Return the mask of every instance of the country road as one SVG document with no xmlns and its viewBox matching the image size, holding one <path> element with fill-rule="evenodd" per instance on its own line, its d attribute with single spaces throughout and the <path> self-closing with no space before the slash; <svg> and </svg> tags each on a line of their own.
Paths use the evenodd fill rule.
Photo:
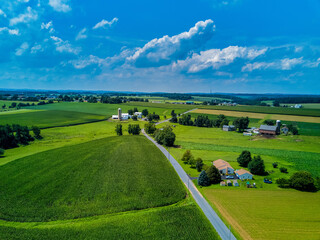
<svg viewBox="0 0 320 240">
<path fill-rule="evenodd" d="M 220 236 L 222 240 L 233 240 L 237 239 L 234 236 L 223 222 L 216 213 L 206 200 L 198 190 L 194 184 L 190 179 L 190 178 L 174 157 L 162 146 L 155 141 L 148 135 L 145 132 L 142 128 L 142 133 L 152 142 L 158 147 L 167 158 L 174 168 L 180 178 L 189 190 L 197 203 L 209 220 Z M 156 124 L 157 125 L 161 123 L 167 122 L 171 119 L 168 119 L 163 121 Z M 182 114 L 185 114 L 189 112 L 195 110 L 193 109 Z"/>
</svg>

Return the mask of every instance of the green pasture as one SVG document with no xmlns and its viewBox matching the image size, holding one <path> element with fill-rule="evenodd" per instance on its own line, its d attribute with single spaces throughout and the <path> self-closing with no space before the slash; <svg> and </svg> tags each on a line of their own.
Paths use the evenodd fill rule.
<svg viewBox="0 0 320 240">
<path fill-rule="evenodd" d="M 11 124 L 16 124 L 25 125 L 30 127 L 35 125 L 41 128 L 54 127 L 61 126 L 65 126 L 84 123 L 104 120 L 106 117 L 102 115 L 72 111 L 51 110 L 49 111 L 34 111 L 30 110 L 26 112 L 20 113 L 18 109 L 18 111 L 0 114 L 0 125 Z"/>
<path fill-rule="evenodd" d="M 32 104 L 32 103 L 36 104 L 39 102 L 35 102 L 21 101 L 16 101 L 4 100 L 0 100 L 0 112 L 7 112 L 11 111 L 9 112 L 15 111 L 18 109 L 16 108 L 9 108 L 13 102 L 17 103 L 17 105 L 20 103 L 28 104 L 26 103 Z M 5 104 L 5 108 L 2 108 L 2 106 L 4 106 Z"/>
<path fill-rule="evenodd" d="M 102 139 L 76 145 L 43 152 L 13 161 L 0 167 L 0 218 L 9 221 L 50 221 L 54 220 L 79 218 L 105 214 L 163 206 L 173 204 L 185 198 L 186 193 L 178 177 L 161 152 L 152 143 L 142 136 L 122 136 Z"/>
<path fill-rule="evenodd" d="M 303 109 L 318 109 L 319 111 L 320 107 L 320 103 L 299 103 L 302 105 Z M 297 104 L 289 104 L 281 103 L 281 105 L 288 105 L 289 107 L 293 106 L 293 107 Z"/>
<path fill-rule="evenodd" d="M 298 109 L 292 108 L 276 107 L 256 106 L 227 106 L 205 106 L 201 105 L 203 106 L 198 106 L 198 108 L 206 109 L 225 110 L 231 111 L 250 112 L 258 113 L 275 114 L 292 115 L 307 116 L 320 117 L 320 110 L 318 109 L 303 109 L 305 108 Z"/>
</svg>

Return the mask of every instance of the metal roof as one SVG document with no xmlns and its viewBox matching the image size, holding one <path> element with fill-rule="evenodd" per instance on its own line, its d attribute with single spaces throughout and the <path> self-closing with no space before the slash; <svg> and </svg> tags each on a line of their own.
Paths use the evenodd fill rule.
<svg viewBox="0 0 320 240">
<path fill-rule="evenodd" d="M 277 127 L 276 126 L 262 125 L 261 125 L 259 129 L 262 130 L 272 131 L 276 131 Z"/>
</svg>

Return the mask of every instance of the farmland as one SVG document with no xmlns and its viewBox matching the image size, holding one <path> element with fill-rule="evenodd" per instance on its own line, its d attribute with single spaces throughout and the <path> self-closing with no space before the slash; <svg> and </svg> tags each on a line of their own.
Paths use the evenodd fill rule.
<svg viewBox="0 0 320 240">
<path fill-rule="evenodd" d="M 49 234 L 49 239 L 77 239 L 81 238 L 100 239 L 103 234 L 106 238 L 131 239 L 141 239 L 148 237 L 155 239 L 170 238 L 179 238 L 184 239 L 205 237 L 209 239 L 218 239 L 217 235 L 191 198 L 186 198 L 186 192 L 175 172 L 160 151 L 150 142 L 141 136 L 123 136 L 121 137 L 109 137 L 47 151 L 41 151 L 36 154 L 9 162 L 0 167 L 1 183 L 0 212 L 1 216 L 0 227 L 0 238 L 11 239 L 17 238 L 22 239 L 41 239 Z M 194 227 L 195 231 L 186 231 L 186 225 Z M 43 131 L 54 131 L 54 127 Z M 40 141 L 27 146 L 37 145 Z M 80 127 L 74 126 L 65 129 Z"/>
</svg>

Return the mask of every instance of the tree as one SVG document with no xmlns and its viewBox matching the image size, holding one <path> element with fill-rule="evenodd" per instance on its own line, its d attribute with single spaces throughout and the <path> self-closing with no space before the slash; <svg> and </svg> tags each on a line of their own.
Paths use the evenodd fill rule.
<svg viewBox="0 0 320 240">
<path fill-rule="evenodd" d="M 250 122 L 248 117 L 240 117 L 242 118 L 238 118 L 233 121 L 233 125 L 238 129 L 238 132 L 243 132 L 244 130 L 244 129 L 248 128 L 249 122 Z"/>
<path fill-rule="evenodd" d="M 173 123 L 177 123 L 178 121 L 177 117 L 175 116 L 173 116 L 169 121 Z"/>
<path fill-rule="evenodd" d="M 288 124 L 287 127 L 289 132 L 290 132 L 294 135 L 298 135 L 298 128 L 297 127 L 292 125 L 293 124 Z"/>
<path fill-rule="evenodd" d="M 276 121 L 275 120 L 267 119 L 263 121 L 263 123 L 270 126 L 274 126 L 276 123 Z"/>
<path fill-rule="evenodd" d="M 168 125 L 169 126 L 165 126 L 162 130 L 160 129 L 156 130 L 155 134 L 154 135 L 156 141 L 160 144 L 162 144 L 166 146 L 173 146 L 176 136 L 173 131 L 171 127 Z"/>
<path fill-rule="evenodd" d="M 32 130 L 36 139 L 42 139 L 41 132 L 40 128 L 36 126 L 32 126 Z"/>
<path fill-rule="evenodd" d="M 279 107 L 280 105 L 279 101 L 274 101 L 273 104 L 274 107 Z"/>
<path fill-rule="evenodd" d="M 148 114 L 148 110 L 147 109 L 143 109 L 142 111 L 142 115 L 146 117 Z"/>
<path fill-rule="evenodd" d="M 198 185 L 201 186 L 210 186 L 210 180 L 207 175 L 206 173 L 207 172 L 203 170 L 200 174 L 198 178 Z"/>
<path fill-rule="evenodd" d="M 133 121 L 137 121 L 138 119 L 139 118 L 135 115 L 133 115 L 132 118 Z"/>
<path fill-rule="evenodd" d="M 285 188 L 290 187 L 290 181 L 288 179 L 282 178 L 280 178 L 276 180 L 276 182 L 279 186 L 281 188 Z"/>
<path fill-rule="evenodd" d="M 133 110 L 133 112 L 138 112 L 138 108 L 136 106 Z"/>
<path fill-rule="evenodd" d="M 5 149 L 0 148 L 0 156 L 3 156 L 5 151 L 3 150 Z"/>
<path fill-rule="evenodd" d="M 134 135 L 139 135 L 141 130 L 140 126 L 138 125 L 140 124 L 129 124 L 128 127 L 128 133 Z"/>
<path fill-rule="evenodd" d="M 184 154 L 183 155 L 181 160 L 185 163 L 189 163 L 190 160 L 194 158 L 190 150 L 186 150 Z"/>
<path fill-rule="evenodd" d="M 197 158 L 196 161 L 196 168 L 199 173 L 201 171 L 204 164 L 202 159 L 201 158 Z"/>
<path fill-rule="evenodd" d="M 153 133 L 157 130 L 155 124 L 153 123 L 146 123 L 144 126 L 145 130 L 147 134 L 155 134 Z"/>
<path fill-rule="evenodd" d="M 224 125 L 228 125 L 229 124 L 229 120 L 226 118 L 222 120 L 220 124 L 221 129 L 223 126 Z"/>
<path fill-rule="evenodd" d="M 134 113 L 132 109 L 129 109 L 128 112 L 129 115 L 133 115 Z"/>
<path fill-rule="evenodd" d="M 249 163 L 252 159 L 251 154 L 249 151 L 246 150 L 242 151 L 242 152 L 237 159 L 237 163 L 238 162 L 240 166 L 245 167 L 247 167 Z"/>
<path fill-rule="evenodd" d="M 122 136 L 123 135 L 122 128 L 122 124 L 117 124 L 115 128 L 115 130 L 118 136 Z"/>
<path fill-rule="evenodd" d="M 278 167 L 278 163 L 277 162 L 273 162 L 275 163 L 272 163 L 273 168 L 277 168 Z"/>
<path fill-rule="evenodd" d="M 174 110 L 171 111 L 171 116 L 174 117 L 176 116 L 176 114 Z"/>
<path fill-rule="evenodd" d="M 251 173 L 253 174 L 260 175 L 264 175 L 265 173 L 265 167 L 264 162 L 260 156 L 260 155 L 256 156 L 255 156 L 252 161 L 248 164 L 248 167 Z"/>
<path fill-rule="evenodd" d="M 288 172 L 287 168 L 283 167 L 280 167 L 279 171 L 280 169 L 280 172 L 284 173 L 288 173 Z"/>
<path fill-rule="evenodd" d="M 315 191 L 316 189 L 314 184 L 314 180 L 309 172 L 305 171 L 301 171 L 294 173 L 290 178 L 290 186 L 295 189 L 303 191 Z"/>
<path fill-rule="evenodd" d="M 211 183 L 214 184 L 220 183 L 221 179 L 221 176 L 219 171 L 216 167 L 212 165 L 212 166 L 209 167 L 206 171 L 207 175 L 210 180 Z"/>
</svg>

